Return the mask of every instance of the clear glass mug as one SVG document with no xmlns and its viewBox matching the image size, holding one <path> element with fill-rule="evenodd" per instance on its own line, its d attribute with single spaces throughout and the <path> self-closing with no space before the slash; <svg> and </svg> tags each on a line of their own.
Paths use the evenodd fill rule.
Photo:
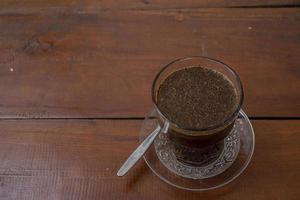
<svg viewBox="0 0 300 200">
<path fill-rule="evenodd" d="M 194 57 L 186 57 L 175 60 L 167 65 L 158 73 L 153 82 L 152 89 L 152 99 L 155 109 L 155 118 L 157 118 L 159 124 L 162 128 L 161 132 L 167 133 L 176 150 L 178 159 L 188 163 L 196 163 L 191 160 L 198 155 L 192 155 L 198 152 L 195 148 L 201 149 L 218 144 L 218 142 L 223 140 L 231 131 L 242 105 L 244 96 L 242 84 L 239 77 L 235 71 L 223 62 L 206 57 L 196 56 Z M 157 104 L 157 96 L 160 86 L 167 77 L 174 72 L 192 66 L 201 66 L 218 71 L 228 78 L 229 82 L 230 80 L 237 91 L 238 103 L 235 110 L 222 122 L 214 126 L 206 127 L 202 129 L 188 129 L 182 128 L 177 124 L 171 121 L 161 112 Z"/>
</svg>

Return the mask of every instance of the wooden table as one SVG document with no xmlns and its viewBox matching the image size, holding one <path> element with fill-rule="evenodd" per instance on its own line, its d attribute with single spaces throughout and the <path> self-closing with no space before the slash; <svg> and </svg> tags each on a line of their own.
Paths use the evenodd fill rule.
<svg viewBox="0 0 300 200">
<path fill-rule="evenodd" d="M 103 1 L 89 0 L 72 0 L 18 1 L 2 0 L 0 4 L 0 133 L 0 200 L 65 199 L 114 199 L 300 199 L 300 12 L 298 0 L 223 1 L 217 0 L 196 1 L 138 0 L 117 2 L 110 0 Z M 244 84 L 245 94 L 244 109 L 251 119 L 254 126 L 256 137 L 256 145 L 254 157 L 247 169 L 237 180 L 221 189 L 201 193 L 179 190 L 165 184 L 153 175 L 142 160 L 127 176 L 120 178 L 116 176 L 116 171 L 131 152 L 138 144 L 138 134 L 143 118 L 151 109 L 150 91 L 152 80 L 161 67 L 175 58 L 188 55 L 202 55 L 220 59 L 234 68 L 239 74 Z"/>
</svg>

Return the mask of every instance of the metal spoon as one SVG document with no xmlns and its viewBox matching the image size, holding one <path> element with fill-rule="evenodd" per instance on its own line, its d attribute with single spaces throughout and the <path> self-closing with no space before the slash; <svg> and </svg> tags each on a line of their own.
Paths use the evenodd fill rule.
<svg viewBox="0 0 300 200">
<path fill-rule="evenodd" d="M 169 127 L 169 122 L 165 122 L 163 128 L 161 129 L 162 128 L 158 125 L 156 129 L 148 136 L 147 137 L 137 148 L 129 157 L 121 167 L 117 173 L 118 176 L 124 176 L 137 162 L 144 154 L 153 142 L 156 137 L 160 132 L 165 133 L 166 133 Z"/>
</svg>

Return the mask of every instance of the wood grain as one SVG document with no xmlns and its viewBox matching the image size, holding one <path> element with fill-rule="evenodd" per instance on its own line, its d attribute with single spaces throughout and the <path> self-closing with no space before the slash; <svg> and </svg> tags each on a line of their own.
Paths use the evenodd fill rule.
<svg viewBox="0 0 300 200">
<path fill-rule="evenodd" d="M 151 11 L 113 11 L 91 12 L 52 11 L 36 14 L 3 14 L 0 18 L 0 61 L 0 89 L 1 93 L 0 106 L 0 117 L 36 118 L 77 117 L 143 117 L 152 107 L 150 96 L 151 83 L 155 75 L 164 65 L 176 58 L 191 55 L 202 55 L 219 59 L 230 65 L 240 74 L 245 90 L 245 99 L 244 108 L 250 116 L 267 116 L 300 117 L 300 70 L 299 66 L 300 42 L 300 8 L 291 9 L 210 9 Z"/>
<path fill-rule="evenodd" d="M 84 0 L 86 1 L 78 0 L 47 0 L 43 1 L 31 0 L 22 1 L 8 0 L 2 0 L 0 3 L 0 11 L 29 11 L 31 10 L 35 12 L 40 11 L 40 9 L 47 9 L 68 8 L 76 10 L 113 10 L 136 9 L 159 9 L 182 8 L 190 8 L 211 7 L 209 8 L 216 7 L 265 7 L 272 6 L 276 7 L 281 6 L 296 6 L 300 4 L 300 0 L 253 0 L 249 1 L 245 0 L 203 0 L 199 1 L 195 0 L 187 0 L 183 1 L 179 0 L 174 0 L 171 2 L 167 0 L 124 0 L 120 1 L 106 0 Z"/>
<path fill-rule="evenodd" d="M 289 199 L 298 199 L 300 193 L 299 189 L 300 177 L 299 169 L 300 165 L 300 125 L 299 120 L 289 121 L 254 121 L 254 127 L 256 134 L 256 147 L 254 157 L 244 174 L 231 184 L 221 189 L 202 193 L 186 192 L 167 185 L 161 181 L 141 162 L 127 176 L 120 178 L 116 176 L 116 171 L 129 154 L 138 145 L 138 132 L 142 121 L 128 120 L 114 120 L 110 121 L 100 120 L 1 120 L 0 124 L 0 200 L 17 199 L 41 199 L 45 200 L 74 199 L 99 199 L 103 200 L 114 199 L 200 199 Z"/>
</svg>

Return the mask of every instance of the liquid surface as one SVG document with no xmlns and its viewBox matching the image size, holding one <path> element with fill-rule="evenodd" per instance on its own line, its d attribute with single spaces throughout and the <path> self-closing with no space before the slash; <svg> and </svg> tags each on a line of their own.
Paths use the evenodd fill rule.
<svg viewBox="0 0 300 200">
<path fill-rule="evenodd" d="M 157 104 L 160 110 L 171 122 L 176 123 L 179 127 L 187 129 L 202 129 L 217 125 L 223 122 L 234 113 L 238 105 L 238 99 L 236 90 L 231 82 L 222 74 L 214 70 L 203 67 L 197 67 L 191 67 L 177 71 L 168 76 L 160 86 L 157 96 Z"/>
</svg>

